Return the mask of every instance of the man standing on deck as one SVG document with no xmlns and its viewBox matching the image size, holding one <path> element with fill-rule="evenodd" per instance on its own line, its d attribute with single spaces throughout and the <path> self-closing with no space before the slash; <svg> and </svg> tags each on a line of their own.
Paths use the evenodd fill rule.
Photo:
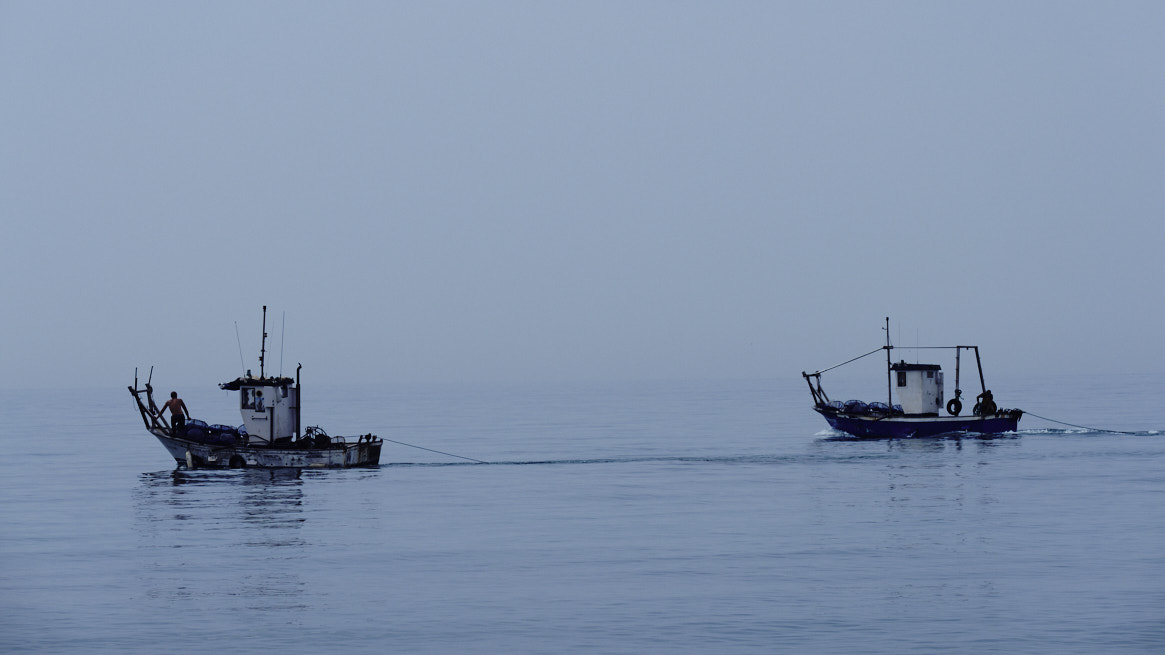
<svg viewBox="0 0 1165 655">
<path fill-rule="evenodd" d="M 163 406 L 159 412 L 159 418 L 169 408 L 171 412 L 171 421 L 172 435 L 176 436 L 185 425 L 186 417 L 189 416 L 189 412 L 183 400 L 178 397 L 176 391 L 171 391 L 170 398 Z"/>
</svg>

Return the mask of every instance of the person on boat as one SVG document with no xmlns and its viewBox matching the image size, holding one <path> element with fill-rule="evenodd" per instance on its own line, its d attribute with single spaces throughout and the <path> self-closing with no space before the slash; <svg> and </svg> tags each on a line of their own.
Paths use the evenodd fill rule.
<svg viewBox="0 0 1165 655">
<path fill-rule="evenodd" d="M 171 391 L 170 398 L 163 406 L 159 412 L 159 418 L 168 408 L 171 413 L 171 428 L 173 433 L 176 434 L 185 426 L 186 418 L 190 413 L 183 400 L 178 397 L 176 391 Z"/>
<path fill-rule="evenodd" d="M 983 416 L 987 416 L 995 414 L 997 410 L 997 406 L 993 399 L 992 391 L 986 390 L 977 397 L 976 414 Z"/>
<path fill-rule="evenodd" d="M 264 402 L 261 391 L 256 390 L 255 394 L 254 405 L 254 410 L 260 412 L 265 411 Z"/>
</svg>

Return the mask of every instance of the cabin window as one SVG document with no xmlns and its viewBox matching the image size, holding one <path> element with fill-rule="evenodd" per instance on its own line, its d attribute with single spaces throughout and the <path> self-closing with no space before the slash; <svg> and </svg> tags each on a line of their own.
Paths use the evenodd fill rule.
<svg viewBox="0 0 1165 655">
<path fill-rule="evenodd" d="M 897 387 L 906 387 L 906 373 L 903 371 L 897 371 Z"/>
<path fill-rule="evenodd" d="M 244 389 L 241 395 L 242 409 L 252 409 L 256 411 L 264 411 L 265 405 L 260 389 Z"/>
<path fill-rule="evenodd" d="M 927 378 L 929 379 L 933 379 L 934 377 L 934 371 L 927 371 Z"/>
</svg>

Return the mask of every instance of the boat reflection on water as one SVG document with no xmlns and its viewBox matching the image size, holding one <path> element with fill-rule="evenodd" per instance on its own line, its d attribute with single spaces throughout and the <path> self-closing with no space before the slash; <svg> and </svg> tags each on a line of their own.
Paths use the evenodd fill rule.
<svg viewBox="0 0 1165 655">
<path fill-rule="evenodd" d="M 202 609 L 233 607 L 241 612 L 303 610 L 305 582 L 300 575 L 308 542 L 302 531 L 307 519 L 302 471 L 294 469 L 253 469 L 233 471 L 176 470 L 141 474 L 134 496 L 140 586 L 148 595 L 170 609 L 185 612 Z M 190 569 L 192 560 L 200 563 L 196 571 Z"/>
</svg>

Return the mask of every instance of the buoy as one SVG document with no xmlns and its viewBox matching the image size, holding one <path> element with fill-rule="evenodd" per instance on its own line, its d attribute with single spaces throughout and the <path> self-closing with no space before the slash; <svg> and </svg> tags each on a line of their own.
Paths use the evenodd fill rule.
<svg viewBox="0 0 1165 655">
<path fill-rule="evenodd" d="M 195 458 L 191 451 L 187 450 L 185 454 L 186 458 L 186 462 L 189 469 L 195 469 Z"/>
</svg>

